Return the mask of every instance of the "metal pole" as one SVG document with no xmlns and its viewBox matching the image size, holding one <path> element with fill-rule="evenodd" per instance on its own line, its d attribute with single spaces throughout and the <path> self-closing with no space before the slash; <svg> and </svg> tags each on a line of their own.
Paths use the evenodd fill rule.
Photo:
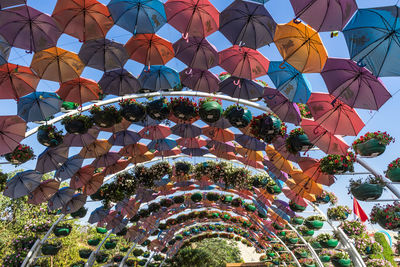
<svg viewBox="0 0 400 267">
<path fill-rule="evenodd" d="M 152 252 L 144 267 L 147 267 L 148 265 L 151 261 L 155 254 L 155 252 Z"/>
<path fill-rule="evenodd" d="M 294 255 L 293 251 L 289 249 L 283 241 L 275 234 L 274 234 L 276 239 L 281 243 L 284 247 L 292 256 L 295 261 L 296 265 L 299 267 L 301 267 L 301 265 L 298 260 L 296 256 Z"/>
<path fill-rule="evenodd" d="M 127 252 L 127 253 L 123 258 L 119 266 L 119 267 L 123 267 L 126 261 L 129 257 L 129 256 L 135 247 L 136 247 L 137 243 L 135 242 L 133 242 L 133 244 L 129 249 Z"/>
<path fill-rule="evenodd" d="M 112 231 L 109 231 L 102 241 L 101 242 L 96 249 L 96 250 L 91 253 L 89 258 L 85 265 L 85 267 L 89 267 L 93 266 L 95 259 L 95 257 L 101 248 L 102 246 L 106 241 L 109 237 L 111 235 Z"/>
<path fill-rule="evenodd" d="M 165 258 L 159 266 L 160 267 L 162 267 L 166 261 L 167 259 L 167 255 Z"/>
<path fill-rule="evenodd" d="M 28 253 L 23 262 L 21 266 L 24 267 L 25 267 L 28 261 L 33 254 L 36 249 L 36 248 L 39 244 L 40 243 L 40 239 L 38 238 L 35 242 L 34 244 Z"/>
</svg>

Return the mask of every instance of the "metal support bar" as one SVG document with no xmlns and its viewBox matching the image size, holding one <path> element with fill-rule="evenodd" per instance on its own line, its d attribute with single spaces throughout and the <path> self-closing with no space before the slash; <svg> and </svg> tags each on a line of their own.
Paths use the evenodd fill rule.
<svg viewBox="0 0 400 267">
<path fill-rule="evenodd" d="M 281 239 L 275 234 L 274 234 L 276 239 L 280 242 L 278 243 L 281 243 L 284 247 L 292 256 L 295 261 L 295 262 L 298 267 L 301 267 L 301 265 L 298 260 L 296 256 L 294 255 L 293 251 L 291 251 Z"/>
<path fill-rule="evenodd" d="M 365 202 L 389 202 L 400 201 L 400 199 L 379 199 L 375 200 L 362 200 Z"/>
<path fill-rule="evenodd" d="M 103 245 L 110 236 L 112 232 L 113 231 L 109 231 L 105 237 L 103 239 L 96 249 L 96 250 L 91 253 L 89 258 L 85 265 L 85 267 L 89 267 L 93 266 L 95 259 L 95 257 L 100 250 Z"/>
<path fill-rule="evenodd" d="M 155 254 L 155 252 L 152 252 L 144 267 L 147 267 L 149 263 L 150 263 L 153 258 Z"/>
<path fill-rule="evenodd" d="M 132 246 L 129 249 L 126 254 L 123 258 L 119 266 L 120 267 L 124 267 L 124 265 L 126 261 L 129 257 L 129 256 L 135 247 L 136 247 L 137 243 L 135 241 Z"/>
</svg>

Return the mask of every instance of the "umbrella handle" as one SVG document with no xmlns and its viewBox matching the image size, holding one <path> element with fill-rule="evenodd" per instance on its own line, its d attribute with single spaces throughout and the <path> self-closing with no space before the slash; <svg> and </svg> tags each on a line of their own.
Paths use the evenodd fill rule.
<svg viewBox="0 0 400 267">
<path fill-rule="evenodd" d="M 31 50 L 25 50 L 25 53 L 28 54 L 32 54 L 34 52 Z"/>
<path fill-rule="evenodd" d="M 283 65 L 287 62 L 283 61 L 279 66 L 279 68 L 283 70 L 284 69 L 287 67 Z"/>
<path fill-rule="evenodd" d="M 234 86 L 235 85 L 240 87 L 238 88 L 241 88 L 240 79 L 239 79 L 235 81 L 233 81 Z"/>
<path fill-rule="evenodd" d="M 298 18 L 299 17 L 297 17 L 293 19 L 293 23 L 298 24 L 302 23 L 301 22 Z"/>
<path fill-rule="evenodd" d="M 186 69 L 185 74 L 190 75 L 192 74 L 192 68 L 191 67 L 189 71 L 187 70 Z"/>
<path fill-rule="evenodd" d="M 357 61 L 357 66 L 361 67 L 362 68 L 366 66 L 366 64 L 361 61 L 359 61 L 358 63 Z"/>
<path fill-rule="evenodd" d="M 185 41 L 186 39 L 186 42 L 190 41 L 188 39 L 188 32 L 187 32 L 183 34 L 182 33 L 182 37 Z"/>
</svg>

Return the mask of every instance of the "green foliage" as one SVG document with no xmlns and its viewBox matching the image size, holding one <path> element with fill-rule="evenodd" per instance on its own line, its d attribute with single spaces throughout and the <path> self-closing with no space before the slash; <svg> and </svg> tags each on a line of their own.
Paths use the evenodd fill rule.
<svg viewBox="0 0 400 267">
<path fill-rule="evenodd" d="M 374 235 L 375 241 L 381 244 L 383 248 L 383 257 L 388 261 L 394 266 L 396 266 L 396 264 L 394 260 L 394 254 L 392 249 L 388 243 L 383 233 L 375 233 Z"/>
</svg>

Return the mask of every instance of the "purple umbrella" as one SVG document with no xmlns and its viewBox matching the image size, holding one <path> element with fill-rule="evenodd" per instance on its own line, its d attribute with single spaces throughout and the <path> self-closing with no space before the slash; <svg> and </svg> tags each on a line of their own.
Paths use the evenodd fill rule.
<svg viewBox="0 0 400 267">
<path fill-rule="evenodd" d="M 109 152 L 97 158 L 90 164 L 96 168 L 107 167 L 112 165 L 116 163 L 121 157 L 121 155 L 117 152 Z"/>
<path fill-rule="evenodd" d="M 77 211 L 85 205 L 87 198 L 87 196 L 80 193 L 77 194 L 76 194 L 62 207 L 62 211 L 60 211 L 64 214 L 69 214 Z"/>
<path fill-rule="evenodd" d="M 261 151 L 265 150 L 266 145 L 265 143 L 260 141 L 256 138 L 248 136 L 249 135 L 239 134 L 235 134 L 235 141 L 239 143 L 242 146 L 248 149 L 257 151 Z"/>
<path fill-rule="evenodd" d="M 264 6 L 259 4 L 245 1 L 235 1 L 222 12 L 220 13 L 220 31 L 233 45 L 242 45 L 253 49 L 257 49 L 268 44 L 272 43 L 276 27 L 276 23 Z"/>
<path fill-rule="evenodd" d="M 304 21 L 316 30 L 320 32 L 341 31 L 353 15 L 357 9 L 357 5 L 355 0 L 290 0 L 291 4 L 293 8 L 297 19 L 299 18 Z"/>
<path fill-rule="evenodd" d="M 83 134 L 71 134 L 67 133 L 64 138 L 63 141 L 63 145 L 70 147 L 83 147 L 87 146 L 95 141 L 99 133 L 99 129 L 95 128 L 90 128 L 87 133 Z"/>
<path fill-rule="evenodd" d="M 218 141 L 212 140 L 207 140 L 208 142 L 206 147 L 210 149 L 215 149 L 216 151 L 225 152 L 235 152 L 235 145 L 231 142 L 227 142 L 223 143 Z"/>
<path fill-rule="evenodd" d="M 183 138 L 193 138 L 201 135 L 202 132 L 201 128 L 195 125 L 189 124 L 176 124 L 171 128 L 172 132 L 172 134 L 179 136 Z"/>
<path fill-rule="evenodd" d="M 326 63 L 321 73 L 330 94 L 338 98 L 351 107 L 364 109 L 377 110 L 392 96 L 378 77 L 377 79 L 370 71 L 363 67 L 358 66 L 356 62 L 348 59 L 333 58 L 329 58 Z"/>
<path fill-rule="evenodd" d="M 55 210 L 63 207 L 64 206 L 71 200 L 75 193 L 75 190 L 71 188 L 67 187 L 62 187 L 64 188 L 59 189 L 50 199 L 48 202 L 48 207 L 50 211 L 54 211 Z"/>
<path fill-rule="evenodd" d="M 214 123 L 208 123 L 208 125 L 214 127 L 224 129 L 232 127 L 232 126 L 228 120 L 226 118 L 222 117 L 216 122 Z"/>
<path fill-rule="evenodd" d="M 273 202 L 274 205 L 291 217 L 293 217 L 295 216 L 295 212 L 294 212 L 289 208 L 289 204 L 283 200 L 275 199 Z"/>
<path fill-rule="evenodd" d="M 197 91 L 211 93 L 217 92 L 219 89 L 219 83 L 220 81 L 217 75 L 214 74 L 207 70 L 202 70 L 187 68 L 179 73 L 182 85 L 194 91 Z"/>
<path fill-rule="evenodd" d="M 0 3 L 0 9 L 5 9 L 3 8 L 19 5 L 26 4 L 26 0 L 1 0 Z"/>
<path fill-rule="evenodd" d="M 136 132 L 129 130 L 124 130 L 126 131 L 121 131 L 113 134 L 108 140 L 109 143 L 115 146 L 124 146 L 137 143 L 141 138 L 141 136 Z"/>
<path fill-rule="evenodd" d="M 198 37 L 190 37 L 186 39 L 182 38 L 173 44 L 173 46 L 175 53 L 175 57 L 180 60 L 191 68 L 202 70 L 206 70 L 216 66 L 218 64 L 219 60 L 218 52 L 215 47 L 204 38 Z"/>
<path fill-rule="evenodd" d="M 0 11 L 0 33 L 7 41 L 11 45 L 15 47 L 35 52 L 56 46 L 58 39 L 62 33 L 57 24 L 52 17 L 37 10 L 31 7 L 25 5 Z"/>
<path fill-rule="evenodd" d="M 26 123 L 23 119 L 18 116 L 0 116 L 0 155 L 4 155 L 4 154 L 12 152 L 19 144 L 25 137 Z"/>
<path fill-rule="evenodd" d="M 50 147 L 43 151 L 39 156 L 37 160 L 36 168 L 35 169 L 40 172 L 43 173 L 47 173 L 56 170 L 61 167 L 62 164 L 67 161 L 68 157 L 69 150 L 69 146 L 65 146 L 65 144 L 52 148 Z"/>
<path fill-rule="evenodd" d="M 231 76 L 220 83 L 220 87 L 219 91 L 225 94 L 234 98 L 246 99 L 250 99 L 259 98 L 263 96 L 263 87 L 257 83 L 251 80 L 239 78 Z"/>
<path fill-rule="evenodd" d="M 71 157 L 58 168 L 54 176 L 56 178 L 63 180 L 61 181 L 66 180 L 71 178 L 82 166 L 84 159 L 80 157 L 77 155 Z"/>
<path fill-rule="evenodd" d="M 209 153 L 208 149 L 202 148 L 184 148 L 183 150 L 182 148 L 182 153 L 186 154 L 187 155 L 195 157 L 199 157 L 203 156 L 208 153 Z"/>
<path fill-rule="evenodd" d="M 20 172 L 14 176 L 6 182 L 6 187 L 2 195 L 15 199 L 25 196 L 29 194 L 35 190 L 40 184 L 42 176 L 42 174 L 36 171 L 30 170 L 26 171 Z"/>
<path fill-rule="evenodd" d="M 265 87 L 264 90 L 264 97 L 263 95 L 264 100 L 267 105 L 282 121 L 295 124 L 295 125 L 299 125 L 301 121 L 301 114 L 299 109 L 296 103 L 290 102 L 288 98 L 282 94 L 279 90 L 273 89 L 274 88 Z"/>
<path fill-rule="evenodd" d="M 282 136 L 278 136 L 274 141 L 273 144 L 275 149 L 286 159 L 290 161 L 297 162 L 299 161 L 301 157 L 299 153 L 293 154 L 288 151 L 286 147 L 286 142 L 287 136 L 283 137 Z"/>
<path fill-rule="evenodd" d="M 275 176 L 275 178 L 284 182 L 289 178 L 288 174 L 279 170 L 272 162 L 266 159 L 264 159 L 263 163 L 267 170 Z"/>
<path fill-rule="evenodd" d="M 105 208 L 106 207 L 102 206 L 97 208 L 93 211 L 92 211 L 88 220 L 88 222 L 92 224 L 95 223 L 96 223 L 102 220 L 108 215 L 110 210 Z"/>
<path fill-rule="evenodd" d="M 141 86 L 137 78 L 136 78 L 129 72 L 122 68 L 113 71 L 105 72 L 104 74 L 98 83 L 104 93 L 113 95 L 120 96 L 137 93 L 141 88 Z"/>
</svg>

